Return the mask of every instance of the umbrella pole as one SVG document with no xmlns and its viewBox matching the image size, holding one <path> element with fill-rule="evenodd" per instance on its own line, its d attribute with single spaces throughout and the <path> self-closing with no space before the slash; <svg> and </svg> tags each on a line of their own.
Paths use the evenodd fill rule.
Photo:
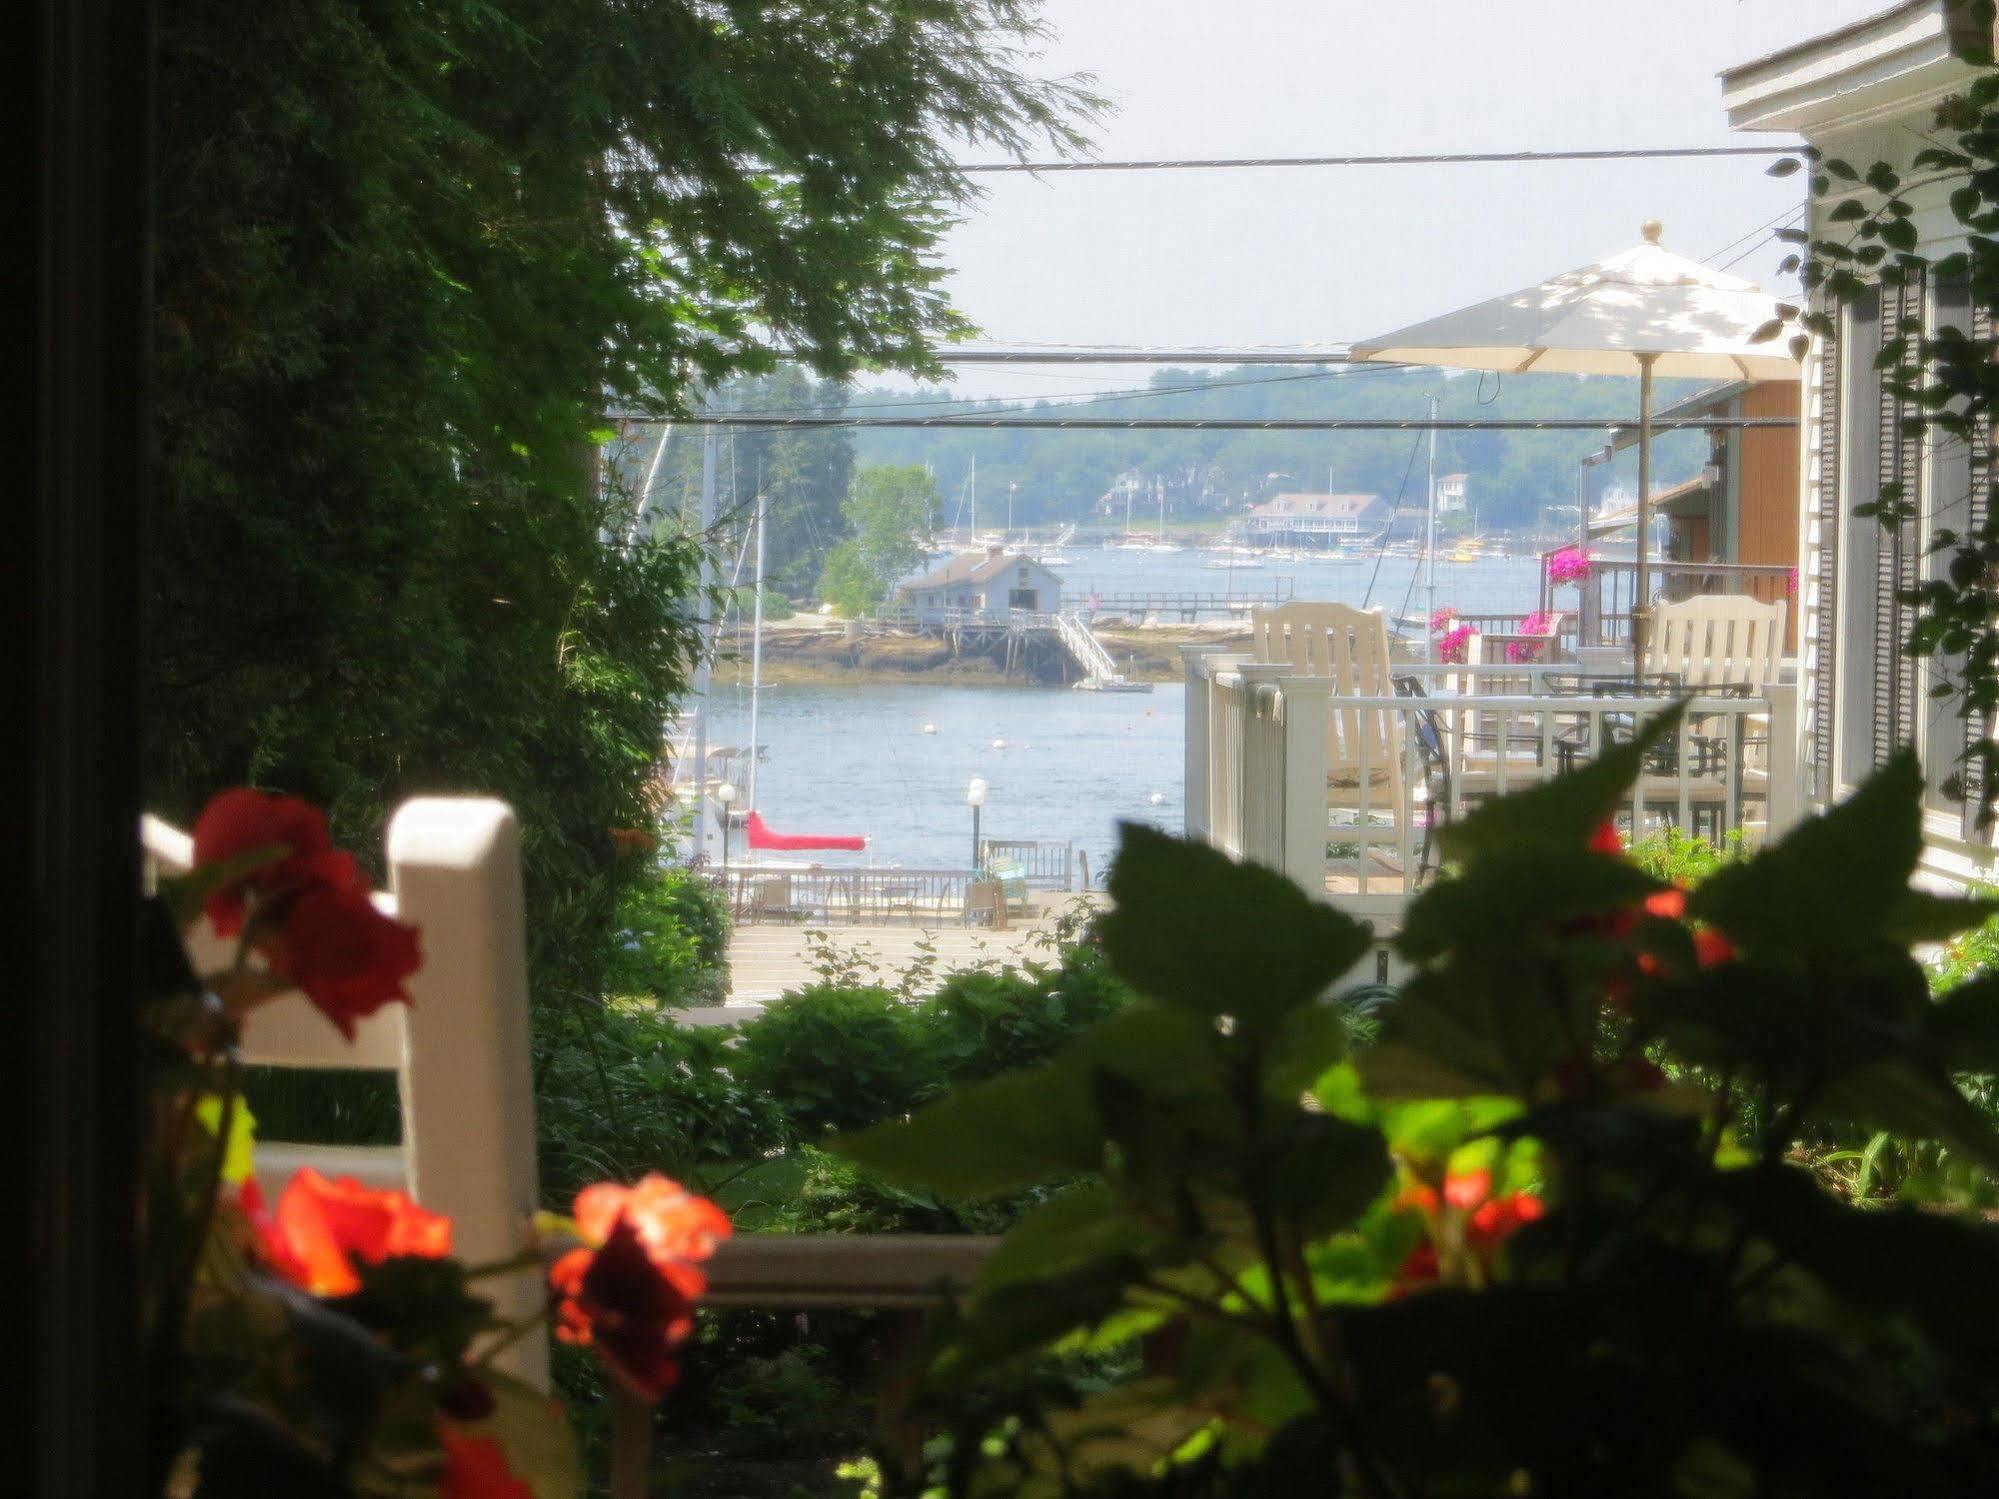
<svg viewBox="0 0 1999 1499">
<path fill-rule="evenodd" d="M 1641 353 L 1637 355 L 1640 369 L 1640 434 L 1638 447 L 1637 552 L 1632 613 L 1633 669 L 1634 681 L 1642 681 L 1651 624 L 1649 552 L 1653 371 L 1658 353 Z"/>
</svg>

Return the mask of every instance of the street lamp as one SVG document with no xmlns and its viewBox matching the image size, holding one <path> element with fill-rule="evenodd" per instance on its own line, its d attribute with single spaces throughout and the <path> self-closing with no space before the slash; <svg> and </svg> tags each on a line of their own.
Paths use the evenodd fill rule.
<svg viewBox="0 0 1999 1499">
<path fill-rule="evenodd" d="M 737 789 L 732 783 L 724 782 L 717 789 L 715 794 L 722 807 L 723 839 L 722 871 L 726 882 L 729 869 L 731 822 L 730 810 L 737 797 Z"/>
<path fill-rule="evenodd" d="M 966 801 L 972 810 L 973 852 L 972 868 L 976 872 L 979 867 L 981 809 L 985 802 L 988 789 L 987 781 L 980 777 L 973 777 L 967 786 Z"/>
</svg>

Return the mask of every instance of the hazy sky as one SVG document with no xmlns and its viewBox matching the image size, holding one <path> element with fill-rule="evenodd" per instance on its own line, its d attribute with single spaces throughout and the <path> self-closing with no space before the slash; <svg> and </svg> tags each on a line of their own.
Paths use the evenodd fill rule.
<svg viewBox="0 0 1999 1499">
<path fill-rule="evenodd" d="M 1548 165 L 1250 170 L 984 179 L 988 196 L 946 246 L 957 303 L 997 341 L 1212 345 L 1342 342 L 1389 329 L 1529 283 L 1636 243 L 1643 218 L 1660 218 L 1668 247 L 1776 286 L 1768 226 L 1800 202 L 1799 178 L 1769 179 L 1756 158 Z M 1042 62 L 1047 72 L 1091 72 L 1112 106 L 1093 131 L 1101 158 L 1439 152 L 1721 145 L 1755 140 L 1728 133 L 1716 75 L 1724 68 L 1888 7 L 1884 0 L 1206 0 L 1044 0 L 1053 40 Z M 966 370 L 958 386 L 969 393 L 1060 394 L 1134 382 L 1134 371 L 998 371 Z"/>
</svg>

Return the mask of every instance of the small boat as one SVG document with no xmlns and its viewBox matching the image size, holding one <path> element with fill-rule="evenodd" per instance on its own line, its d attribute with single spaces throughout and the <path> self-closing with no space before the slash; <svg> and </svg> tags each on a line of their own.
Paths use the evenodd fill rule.
<svg viewBox="0 0 1999 1499">
<path fill-rule="evenodd" d="M 1236 571 L 1259 570 L 1265 565 L 1260 557 L 1249 558 L 1224 558 L 1208 560 L 1202 563 L 1203 570 L 1220 571 Z"/>
</svg>

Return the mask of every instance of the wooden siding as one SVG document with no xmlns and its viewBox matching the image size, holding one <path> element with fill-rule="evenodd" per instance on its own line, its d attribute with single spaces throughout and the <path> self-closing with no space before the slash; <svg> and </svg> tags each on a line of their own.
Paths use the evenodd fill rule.
<svg viewBox="0 0 1999 1499">
<path fill-rule="evenodd" d="M 1751 430 L 1740 434 L 1736 562 L 1799 566 L 1800 443 L 1794 430 Z M 1800 384 L 1785 381 L 1759 383 L 1746 390 L 1739 402 L 1741 416 L 1797 418 L 1800 408 Z M 1783 579 L 1756 579 L 1748 590 L 1765 602 L 1789 599 L 1789 584 Z M 1787 613 L 1784 655 L 1796 654 L 1799 635 L 1799 611 L 1794 601 Z"/>
</svg>

